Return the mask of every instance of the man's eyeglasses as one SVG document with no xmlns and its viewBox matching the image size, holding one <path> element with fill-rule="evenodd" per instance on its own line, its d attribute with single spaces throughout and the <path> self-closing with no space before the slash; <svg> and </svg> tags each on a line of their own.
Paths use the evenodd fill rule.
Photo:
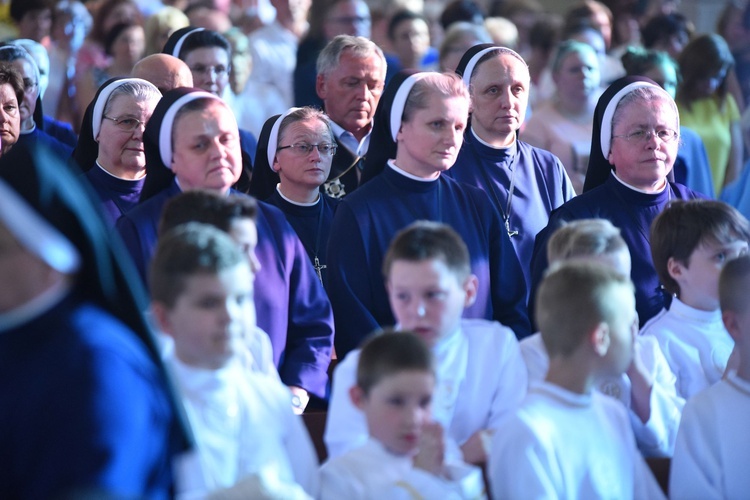
<svg viewBox="0 0 750 500">
<path fill-rule="evenodd" d="M 654 136 L 665 143 L 670 143 L 675 141 L 679 137 L 679 133 L 677 131 L 670 129 L 661 129 L 659 130 L 637 130 L 625 135 L 613 135 L 612 138 L 622 138 L 632 143 L 644 143 L 650 141 Z"/>
<path fill-rule="evenodd" d="M 335 155 L 337 149 L 337 145 L 328 143 L 311 144 L 307 143 L 294 143 L 296 144 L 278 147 L 277 151 L 288 149 L 292 150 L 296 155 L 305 156 L 311 153 L 316 147 L 321 155 Z"/>
<path fill-rule="evenodd" d="M 142 125 L 145 128 L 146 123 L 135 118 L 131 117 L 113 117 L 103 116 L 103 118 L 112 121 L 116 127 L 123 131 L 132 131 Z"/>
</svg>

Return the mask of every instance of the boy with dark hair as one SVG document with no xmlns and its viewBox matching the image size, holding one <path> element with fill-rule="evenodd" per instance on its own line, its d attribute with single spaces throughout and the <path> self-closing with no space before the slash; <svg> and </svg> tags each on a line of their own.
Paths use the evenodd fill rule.
<svg viewBox="0 0 750 500">
<path fill-rule="evenodd" d="M 646 498 L 663 496 L 637 449 L 628 417 L 621 404 L 593 389 L 600 378 L 619 376 L 627 369 L 633 358 L 637 319 L 633 286 L 629 279 L 613 269 L 602 264 L 570 261 L 553 268 L 540 285 L 537 296 L 536 320 L 549 356 L 549 369 L 544 381 L 531 387 L 522 405 L 503 425 L 503 430 L 495 434 L 490 455 L 489 478 L 494 498 Z"/>
<path fill-rule="evenodd" d="M 719 275 L 726 262 L 747 252 L 750 239 L 750 224 L 737 210 L 722 202 L 705 200 L 686 202 L 675 201 L 656 218 L 651 228 L 651 248 L 654 265 L 665 290 L 674 295 L 669 309 L 664 309 L 643 327 L 640 335 L 651 335 L 656 338 L 677 380 L 677 392 L 687 400 L 701 390 L 719 381 L 724 374 L 734 342 L 722 323 L 718 287 Z"/>
<path fill-rule="evenodd" d="M 218 493 L 248 497 L 286 495 L 297 498 L 317 494 L 317 461 L 305 427 L 289 408 L 290 393 L 276 377 L 253 370 L 249 366 L 244 338 L 254 327 L 253 276 L 246 260 L 231 237 L 214 227 L 198 223 L 189 223 L 174 228 L 160 238 L 150 270 L 152 309 L 160 328 L 174 339 L 174 351 L 166 355 L 166 361 L 173 370 L 197 444 L 196 451 L 177 460 L 178 494 L 185 497 Z"/>
<path fill-rule="evenodd" d="M 358 359 L 356 383 L 349 391 L 352 402 L 365 414 L 370 438 L 363 446 L 332 459 L 321 468 L 321 499 L 359 498 L 388 498 L 408 496 L 423 498 L 477 498 L 482 496 L 483 486 L 479 469 L 462 463 L 447 464 L 445 460 L 445 445 L 442 427 L 431 419 L 431 408 L 435 379 L 435 372 L 432 353 L 424 341 L 412 333 L 391 331 L 377 335 L 366 342 Z"/>
<path fill-rule="evenodd" d="M 747 426 L 747 416 L 750 412 L 750 294 L 750 256 L 744 255 L 728 263 L 720 273 L 719 292 L 723 321 L 739 352 L 739 368 L 725 379 L 699 393 L 686 404 L 671 468 L 670 493 L 673 498 L 745 498 L 750 490 L 750 477 L 745 470 L 750 458 L 750 433 Z"/>
<path fill-rule="evenodd" d="M 383 272 L 390 303 L 400 329 L 412 331 L 424 340 L 432 350 L 436 360 L 436 386 L 432 417 L 444 427 L 450 454 L 455 455 L 467 462 L 477 464 L 486 462 L 485 442 L 491 432 L 498 428 L 500 420 L 517 407 L 526 392 L 527 380 L 526 371 L 514 332 L 496 322 L 476 319 L 461 319 L 464 308 L 473 303 L 479 283 L 476 276 L 471 273 L 469 252 L 461 237 L 449 226 L 435 222 L 417 221 L 396 234 L 384 258 Z M 365 418 L 348 397 L 348 391 L 355 383 L 355 368 L 359 354 L 355 349 L 338 365 L 335 373 L 325 438 L 330 456 L 338 455 L 365 442 L 367 438 Z"/>
</svg>

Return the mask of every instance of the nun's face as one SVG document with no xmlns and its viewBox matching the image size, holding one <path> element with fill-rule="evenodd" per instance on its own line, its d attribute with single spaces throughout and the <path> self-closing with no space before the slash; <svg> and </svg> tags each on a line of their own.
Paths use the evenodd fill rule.
<svg viewBox="0 0 750 500">
<path fill-rule="evenodd" d="M 150 118 L 159 99 L 137 101 L 133 96 L 120 94 L 112 99 L 105 112 L 98 137 L 99 149 L 97 160 L 103 168 L 116 176 L 127 179 L 137 179 L 145 176 L 145 157 L 143 139 L 145 125 Z M 135 124 L 135 128 L 128 130 L 131 124 Z M 133 120 L 140 122 L 136 125 Z"/>
<path fill-rule="evenodd" d="M 22 246 L 6 226 L 0 221 L 0 283 L 13 283 L 13 286 L 6 286 L 0 287 L 0 314 L 12 311 L 34 299 L 50 288 L 55 282 L 62 279 L 62 275 L 52 269 L 34 254 Z"/>
<path fill-rule="evenodd" d="M 4 154 L 17 142 L 20 132 L 20 125 L 21 121 L 19 107 L 16 95 L 11 85 L 7 83 L 0 85 L 0 152 Z"/>
<path fill-rule="evenodd" d="M 33 121 L 33 116 L 36 106 L 36 101 L 39 94 L 39 82 L 31 62 L 25 59 L 18 59 L 10 63 L 21 73 L 24 83 L 24 96 L 23 100 L 20 104 L 20 110 L 21 120 L 24 130 L 30 129 Z"/>
<path fill-rule="evenodd" d="M 296 192 L 317 192 L 318 188 L 326 181 L 330 172 L 333 157 L 330 153 L 322 154 L 317 147 L 307 154 L 298 151 L 294 148 L 287 148 L 277 151 L 273 168 L 279 173 L 282 190 L 287 191 L 290 195 Z M 325 123 L 316 118 L 307 120 L 294 122 L 285 128 L 279 138 L 279 147 L 301 144 L 313 145 L 328 144 L 335 144 Z"/>
<path fill-rule="evenodd" d="M 402 122 L 401 128 L 397 135 L 397 151 L 395 163 L 398 167 L 412 174 L 426 179 L 439 177 L 440 172 L 447 170 L 453 166 L 463 141 L 463 134 L 468 119 L 469 102 L 463 97 L 446 97 L 434 92 L 430 96 L 427 107 L 414 112 L 409 122 Z"/>
<path fill-rule="evenodd" d="M 222 95 L 229 81 L 229 67 L 230 63 L 228 53 L 222 47 L 202 47 L 194 50 L 188 53 L 184 60 L 192 72 L 193 80 L 195 86 L 218 96 Z"/>
<path fill-rule="evenodd" d="M 675 161 L 680 140 L 665 143 L 654 134 L 666 129 L 678 132 L 678 120 L 673 104 L 663 97 L 650 102 L 639 100 L 630 102 L 617 111 L 614 118 L 611 144 L 608 160 L 615 168 L 615 172 L 620 179 L 631 186 L 650 192 L 661 189 Z M 640 131 L 646 132 L 646 137 L 636 139 L 631 135 Z"/>
<path fill-rule="evenodd" d="M 472 127 L 480 138 L 496 147 L 508 147 L 515 141 L 515 134 L 522 124 L 526 113 L 530 84 L 530 76 L 527 66 L 513 55 L 503 54 L 483 62 L 475 71 L 470 86 L 472 101 Z"/>
<path fill-rule="evenodd" d="M 206 189 L 226 192 L 239 178 L 242 168 L 242 159 L 237 125 L 231 111 L 222 102 L 212 99 L 203 110 L 190 111 L 180 116 L 175 122 L 173 132 L 173 156 L 171 168 L 175 174 L 180 185 L 184 190 L 195 189 Z"/>
</svg>

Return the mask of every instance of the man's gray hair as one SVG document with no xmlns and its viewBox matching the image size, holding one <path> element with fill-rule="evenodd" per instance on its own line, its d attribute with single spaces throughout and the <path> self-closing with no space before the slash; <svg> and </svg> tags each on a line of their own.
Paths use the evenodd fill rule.
<svg viewBox="0 0 750 500">
<path fill-rule="evenodd" d="M 385 75 L 386 63 L 385 58 L 381 49 L 372 41 L 364 37 L 347 35 L 338 35 L 327 44 L 320 54 L 317 60 L 317 74 L 326 76 L 332 72 L 338 67 L 342 53 L 346 50 L 351 50 L 353 55 L 358 58 L 365 58 L 375 54 L 383 61 L 383 71 Z"/>
</svg>

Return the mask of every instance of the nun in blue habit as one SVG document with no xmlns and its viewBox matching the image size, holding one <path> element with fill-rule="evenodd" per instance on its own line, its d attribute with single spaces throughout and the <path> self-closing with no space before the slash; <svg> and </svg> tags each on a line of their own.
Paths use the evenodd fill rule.
<svg viewBox="0 0 750 500">
<path fill-rule="evenodd" d="M 160 359 L 154 338 L 141 312 L 147 307 L 145 295 L 123 250 L 110 236 L 91 195 L 75 174 L 45 149 L 17 145 L 0 159 L 0 277 L 5 289 L 0 296 L 0 438 L 3 450 L 0 454 L 0 498 L 171 498 L 173 488 L 172 461 L 175 455 L 188 449 L 191 439 Z M 8 164 L 22 164 L 24 169 L 7 168 Z"/>
<path fill-rule="evenodd" d="M 486 194 L 477 188 L 461 184 L 441 173 L 452 167 L 459 149 L 468 114 L 469 96 L 464 84 L 457 76 L 434 73 L 399 72 L 386 87 L 376 112 L 371 147 L 367 157 L 363 179 L 370 179 L 342 201 L 335 214 L 331 230 L 337 237 L 329 242 L 328 256 L 329 274 L 329 292 L 336 322 L 336 352 L 341 357 L 354 348 L 372 331 L 394 324 L 381 271 L 383 257 L 394 234 L 416 220 L 433 220 L 451 225 L 464 240 L 470 251 L 472 272 L 480 279 L 477 300 L 464 310 L 464 317 L 494 319 L 513 329 L 519 338 L 530 334 L 530 325 L 526 311 L 526 289 L 522 271 L 502 220 Z M 413 147 L 418 136 L 424 137 L 422 116 L 414 126 L 407 126 L 417 113 L 433 112 L 429 122 L 447 134 L 438 142 L 429 141 Z"/>
</svg>

